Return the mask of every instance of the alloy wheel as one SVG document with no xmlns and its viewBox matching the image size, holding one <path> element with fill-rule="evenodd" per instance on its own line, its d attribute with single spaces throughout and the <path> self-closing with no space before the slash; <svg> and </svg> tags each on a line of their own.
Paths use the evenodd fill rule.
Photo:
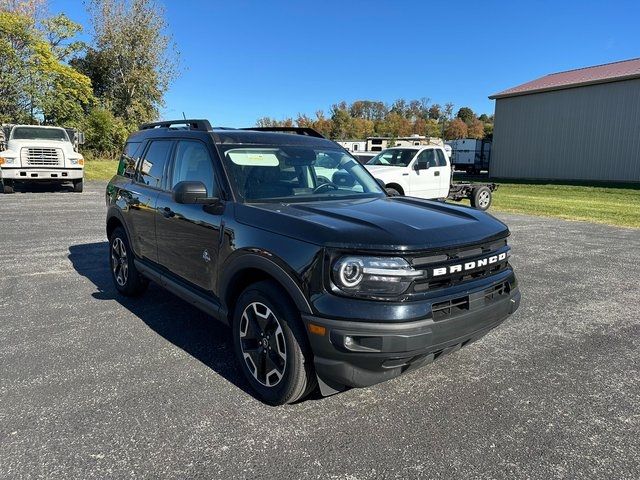
<svg viewBox="0 0 640 480">
<path fill-rule="evenodd" d="M 128 277 L 128 265 L 126 248 L 121 238 L 117 237 L 113 241 L 111 249 L 111 265 L 114 278 L 119 286 L 123 287 L 126 285 Z"/>
<path fill-rule="evenodd" d="M 287 363 L 285 335 L 281 325 L 273 311 L 264 304 L 259 302 L 253 302 L 244 309 L 240 322 L 239 334 L 242 353 L 246 366 L 252 375 L 258 382 L 267 387 L 274 387 L 281 381 L 284 375 Z"/>
</svg>

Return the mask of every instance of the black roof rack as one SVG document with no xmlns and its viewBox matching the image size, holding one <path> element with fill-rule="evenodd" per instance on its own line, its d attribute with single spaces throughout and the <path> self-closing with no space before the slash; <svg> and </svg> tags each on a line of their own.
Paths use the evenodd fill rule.
<svg viewBox="0 0 640 480">
<path fill-rule="evenodd" d="M 139 128 L 140 130 L 144 130 L 156 128 L 170 128 L 174 125 L 183 125 L 187 126 L 190 130 L 207 131 L 211 131 L 211 126 L 208 120 L 204 119 L 181 119 L 179 120 L 171 120 L 156 122 L 145 123 L 140 125 Z"/>
<path fill-rule="evenodd" d="M 252 127 L 248 128 L 243 128 L 240 130 L 248 130 L 268 132 L 293 133 L 299 135 L 304 135 L 319 138 L 327 138 L 319 132 L 309 127 Z"/>
</svg>

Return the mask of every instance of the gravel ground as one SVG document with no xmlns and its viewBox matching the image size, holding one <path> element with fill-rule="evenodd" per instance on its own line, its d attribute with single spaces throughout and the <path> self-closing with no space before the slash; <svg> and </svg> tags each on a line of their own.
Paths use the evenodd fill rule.
<svg viewBox="0 0 640 480">
<path fill-rule="evenodd" d="M 234 363 L 228 330 L 153 284 L 144 298 L 134 301 L 117 296 L 109 277 L 104 229 L 104 183 L 90 183 L 84 195 L 49 190 L 0 196 L 0 478 L 114 478 L 137 477 L 188 478 L 347 478 L 640 478 L 639 286 L 640 230 L 515 215 L 500 215 L 512 228 L 513 261 L 519 277 L 524 302 L 516 314 L 482 340 L 431 365 L 384 384 L 274 409 L 254 400 Z"/>
</svg>

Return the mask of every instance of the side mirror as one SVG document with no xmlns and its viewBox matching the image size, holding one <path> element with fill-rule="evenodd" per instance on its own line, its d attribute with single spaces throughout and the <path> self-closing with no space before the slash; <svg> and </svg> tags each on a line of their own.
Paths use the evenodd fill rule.
<svg viewBox="0 0 640 480">
<path fill-rule="evenodd" d="M 207 190 L 203 182 L 197 181 L 182 181 L 175 185 L 172 194 L 173 201 L 180 204 L 210 204 L 218 202 L 218 198 L 214 197 L 207 197 Z"/>
<path fill-rule="evenodd" d="M 422 170 L 426 170 L 429 168 L 429 164 L 427 163 L 414 162 L 413 169 L 416 171 Z"/>
<path fill-rule="evenodd" d="M 386 185 L 384 181 L 378 178 L 375 178 L 376 181 L 382 189 L 386 191 Z"/>
</svg>

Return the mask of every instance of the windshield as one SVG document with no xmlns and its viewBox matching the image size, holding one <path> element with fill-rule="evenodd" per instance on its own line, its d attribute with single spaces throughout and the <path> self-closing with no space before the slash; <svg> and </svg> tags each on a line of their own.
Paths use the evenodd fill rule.
<svg viewBox="0 0 640 480">
<path fill-rule="evenodd" d="M 280 146 L 249 147 L 237 145 L 221 149 L 225 166 L 236 195 L 245 201 L 308 201 L 350 197 L 377 196 L 385 196 L 384 191 L 362 165 L 342 150 L 294 146 Z"/>
<path fill-rule="evenodd" d="M 66 132 L 64 129 L 56 128 L 23 127 L 22 127 L 15 127 L 12 132 L 11 139 L 30 140 L 48 140 L 69 142 L 69 140 Z"/>
<path fill-rule="evenodd" d="M 387 149 L 371 159 L 366 165 L 379 165 L 403 167 L 407 167 L 417 152 L 415 149 Z"/>
</svg>

